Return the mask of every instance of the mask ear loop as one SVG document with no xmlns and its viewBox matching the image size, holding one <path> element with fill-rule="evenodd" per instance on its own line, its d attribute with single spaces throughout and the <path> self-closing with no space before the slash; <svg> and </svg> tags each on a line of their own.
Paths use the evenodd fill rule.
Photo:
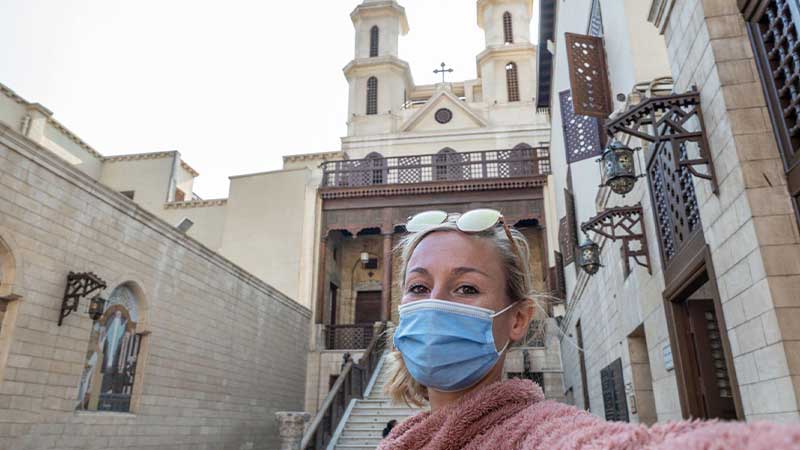
<svg viewBox="0 0 800 450">
<path fill-rule="evenodd" d="M 511 309 L 521 301 L 519 299 L 511 304 L 499 311 L 491 315 L 490 318 L 493 319 L 498 316 L 501 315 Z M 501 350 L 497 351 L 498 355 L 502 355 L 506 351 L 510 345 L 511 339 L 509 338 L 506 343 Z"/>
</svg>

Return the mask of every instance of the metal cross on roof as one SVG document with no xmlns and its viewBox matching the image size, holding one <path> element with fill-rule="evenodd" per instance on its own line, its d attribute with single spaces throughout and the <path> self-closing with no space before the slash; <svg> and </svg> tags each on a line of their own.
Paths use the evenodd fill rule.
<svg viewBox="0 0 800 450">
<path fill-rule="evenodd" d="M 452 73 L 454 70 L 451 68 L 445 69 L 446 64 L 443 61 L 440 66 L 441 66 L 441 69 L 437 69 L 432 72 L 436 74 L 441 73 L 442 75 L 442 83 L 445 83 L 445 73 Z"/>
</svg>

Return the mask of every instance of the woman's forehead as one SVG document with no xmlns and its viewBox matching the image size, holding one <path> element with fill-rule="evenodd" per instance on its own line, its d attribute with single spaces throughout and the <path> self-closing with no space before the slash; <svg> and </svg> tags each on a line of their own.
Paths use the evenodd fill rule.
<svg viewBox="0 0 800 450">
<path fill-rule="evenodd" d="M 432 267 L 439 268 L 464 266 L 466 264 L 490 273 L 494 271 L 498 273 L 502 272 L 500 255 L 499 251 L 490 240 L 477 237 L 454 231 L 437 231 L 426 236 L 415 248 L 409 260 L 407 271 L 417 267 L 427 268 L 429 272 Z"/>
</svg>

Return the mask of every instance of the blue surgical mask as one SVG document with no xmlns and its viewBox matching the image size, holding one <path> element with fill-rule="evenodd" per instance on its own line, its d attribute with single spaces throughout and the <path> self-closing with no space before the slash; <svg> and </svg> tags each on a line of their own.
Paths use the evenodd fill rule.
<svg viewBox="0 0 800 450">
<path fill-rule="evenodd" d="M 476 384 L 494 367 L 503 351 L 508 347 L 509 341 L 499 352 L 496 347 L 492 330 L 493 319 L 513 307 L 515 303 L 497 312 L 484 308 L 447 301 L 431 299 L 412 302 L 399 306 L 400 320 L 394 334 L 394 345 L 401 353 L 406 366 L 413 378 L 422 385 L 440 391 L 451 392 L 466 389 Z"/>
</svg>

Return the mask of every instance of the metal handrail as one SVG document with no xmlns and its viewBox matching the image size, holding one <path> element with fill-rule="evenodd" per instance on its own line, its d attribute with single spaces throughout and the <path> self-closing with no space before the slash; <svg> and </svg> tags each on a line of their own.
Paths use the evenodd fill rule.
<svg viewBox="0 0 800 450">
<path fill-rule="evenodd" d="M 308 450 L 325 448 L 332 436 L 344 414 L 347 406 L 352 398 L 363 398 L 365 390 L 385 347 L 385 337 L 386 323 L 379 327 L 378 331 L 357 363 L 352 360 L 349 353 L 344 354 L 344 364 L 341 372 L 305 433 L 301 442 L 301 449 Z"/>
</svg>

